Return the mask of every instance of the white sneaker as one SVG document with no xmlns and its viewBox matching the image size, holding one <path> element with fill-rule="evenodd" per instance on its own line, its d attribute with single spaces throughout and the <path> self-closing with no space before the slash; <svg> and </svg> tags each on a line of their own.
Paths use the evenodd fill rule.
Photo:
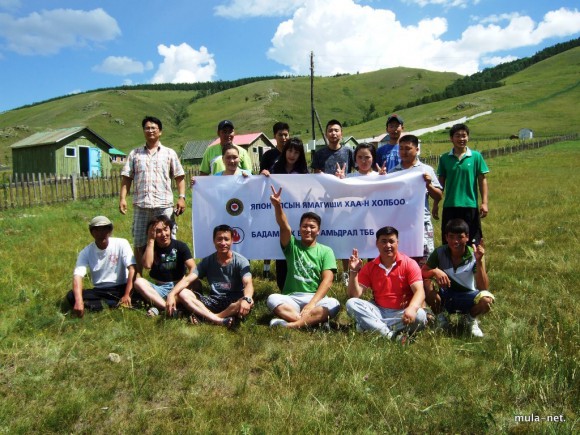
<svg viewBox="0 0 580 435">
<path fill-rule="evenodd" d="M 484 334 L 480 328 L 477 319 L 472 317 L 468 314 L 466 317 L 466 324 L 472 336 L 477 337 L 482 337 L 485 335 Z"/>
<path fill-rule="evenodd" d="M 288 323 L 288 322 L 280 318 L 273 318 L 270 322 L 270 327 L 287 327 Z"/>
<path fill-rule="evenodd" d="M 343 282 L 346 287 L 348 287 L 349 279 L 349 273 L 347 272 L 343 272 L 342 278 L 343 276 Z"/>
</svg>

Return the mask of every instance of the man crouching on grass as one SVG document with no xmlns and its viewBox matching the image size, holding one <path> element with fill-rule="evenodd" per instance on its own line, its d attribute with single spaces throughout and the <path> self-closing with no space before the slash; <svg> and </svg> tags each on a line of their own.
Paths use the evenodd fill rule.
<svg viewBox="0 0 580 435">
<path fill-rule="evenodd" d="M 271 294 L 267 300 L 267 306 L 277 317 L 270 322 L 270 326 L 279 326 L 291 328 L 300 328 L 306 326 L 313 326 L 325 323 L 338 314 L 340 307 L 338 300 L 325 296 L 332 285 L 336 268 L 336 259 L 331 248 L 317 242 L 317 237 L 320 232 L 321 219 L 316 213 L 308 212 L 303 214 L 300 221 L 300 240 L 295 239 L 288 221 L 281 205 L 281 188 L 277 193 L 272 185 L 271 202 L 274 208 L 276 220 L 280 228 L 280 244 L 287 262 L 288 270 L 283 289 L 283 294 Z"/>
<path fill-rule="evenodd" d="M 427 321 L 426 312 L 421 308 L 425 298 L 421 271 L 418 265 L 413 259 L 398 251 L 398 232 L 394 227 L 387 226 L 379 229 L 376 233 L 376 246 L 379 252 L 379 256 L 363 265 L 362 260 L 358 256 L 358 252 L 355 248 L 349 260 L 349 283 L 347 291 L 349 298 L 346 304 L 346 309 L 349 315 L 355 319 L 357 330 L 377 332 L 386 337 L 403 344 L 407 341 L 408 335 L 424 328 Z M 360 298 L 366 289 L 371 289 L 373 296 L 373 301 L 368 301 Z"/>
<path fill-rule="evenodd" d="M 249 260 L 232 250 L 233 238 L 233 229 L 227 225 L 219 225 L 213 229 L 213 240 L 216 252 L 206 257 L 186 276 L 177 283 L 167 298 L 167 312 L 171 316 L 176 309 L 177 303 L 181 303 L 193 314 L 192 321 L 197 324 L 196 315 L 214 324 L 232 328 L 236 319 L 243 319 L 249 314 L 254 304 L 253 295 L 254 291 Z M 206 277 L 210 287 L 210 294 L 206 296 L 197 291 L 193 291 L 188 288 L 192 286 L 201 291 L 200 279 Z"/>
<path fill-rule="evenodd" d="M 131 294 L 135 272 L 135 260 L 130 244 L 126 239 L 111 237 L 113 226 L 112 222 L 105 216 L 96 216 L 89 222 L 89 230 L 94 242 L 84 248 L 79 254 L 73 274 L 73 290 L 66 295 L 66 299 L 73 308 L 73 314 L 83 318 L 85 308 L 91 311 L 97 311 L 102 310 L 103 306 L 115 307 L 119 305 L 131 306 Z M 94 288 L 83 290 L 83 278 L 89 271 Z"/>
<path fill-rule="evenodd" d="M 438 327 L 448 330 L 449 324 L 444 312 L 463 314 L 465 323 L 471 335 L 475 337 L 484 337 L 476 317 L 488 313 L 495 299 L 494 295 L 488 291 L 489 281 L 486 271 L 484 257 L 485 251 L 482 238 L 479 245 L 468 246 L 470 230 L 468 225 L 463 219 L 452 219 L 445 226 L 444 238 L 447 244 L 441 246 L 431 253 L 422 269 L 424 279 L 430 279 L 434 278 L 439 286 L 439 292 L 436 288 L 428 293 L 426 299 L 433 311 L 437 316 Z"/>
</svg>

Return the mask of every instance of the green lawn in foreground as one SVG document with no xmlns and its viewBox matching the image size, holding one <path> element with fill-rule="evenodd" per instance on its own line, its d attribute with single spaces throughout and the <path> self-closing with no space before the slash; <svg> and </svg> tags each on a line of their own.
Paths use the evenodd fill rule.
<svg viewBox="0 0 580 435">
<path fill-rule="evenodd" d="M 2 303 L 0 322 L 0 433 L 44 433 L 57 432 L 136 433 L 204 432 L 223 433 L 443 433 L 572 433 L 578 431 L 579 388 L 578 257 L 579 142 L 569 142 L 489 160 L 490 214 L 483 223 L 491 288 L 498 298 L 494 311 L 481 321 L 485 339 L 466 338 L 459 329 L 450 335 L 425 330 L 413 345 L 403 348 L 376 336 L 354 333 L 344 312 L 339 315 L 337 330 L 305 332 L 270 330 L 264 300 L 275 289 L 272 283 L 256 280 L 257 306 L 251 318 L 235 332 L 205 325 L 194 327 L 182 321 L 146 318 L 140 310 L 112 310 L 75 319 L 60 311 L 60 299 L 70 287 L 72 270 L 78 251 L 90 241 L 86 223 L 95 214 L 107 214 L 114 220 L 116 236 L 128 237 L 131 218 L 119 216 L 114 198 L 3 212 L 0 216 L 0 296 Z M 565 422 L 515 423 L 515 415 L 539 418 L 561 415 Z M 180 237 L 190 242 L 189 212 L 181 222 Z M 332 292 L 344 303 L 344 287 L 337 284 Z M 110 351 L 121 356 L 119 364 L 108 360 Z M 257 273 L 262 263 L 252 263 Z"/>
</svg>

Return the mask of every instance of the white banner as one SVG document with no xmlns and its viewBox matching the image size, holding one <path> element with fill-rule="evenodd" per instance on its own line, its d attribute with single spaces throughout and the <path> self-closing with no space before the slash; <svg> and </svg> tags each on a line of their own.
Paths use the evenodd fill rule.
<svg viewBox="0 0 580 435">
<path fill-rule="evenodd" d="M 337 259 L 348 258 L 353 248 L 357 248 L 361 258 L 373 258 L 377 256 L 375 231 L 384 226 L 394 226 L 399 232 L 399 249 L 410 256 L 423 256 L 423 247 L 425 184 L 421 172 L 412 169 L 382 176 L 365 176 L 341 179 L 332 175 L 322 174 L 254 176 L 199 176 L 193 188 L 192 215 L 193 239 L 195 258 L 201 258 L 215 252 L 212 236 L 213 228 L 218 225 L 226 224 L 234 228 L 234 250 L 249 259 L 284 259 L 279 242 L 279 228 L 276 222 L 274 211 L 269 199 L 272 185 L 276 189 L 282 188 L 282 204 L 295 236 L 299 239 L 299 224 L 301 215 L 311 210 L 322 217 L 321 232 L 317 240 L 333 249 Z"/>
</svg>

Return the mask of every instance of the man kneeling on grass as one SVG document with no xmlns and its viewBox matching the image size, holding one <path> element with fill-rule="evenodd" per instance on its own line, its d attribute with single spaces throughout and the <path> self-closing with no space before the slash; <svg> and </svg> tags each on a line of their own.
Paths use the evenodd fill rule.
<svg viewBox="0 0 580 435">
<path fill-rule="evenodd" d="M 104 305 L 114 307 L 120 305 L 131 306 L 131 294 L 135 272 L 135 259 L 129 242 L 125 239 L 111 237 L 113 226 L 112 222 L 105 216 L 96 216 L 89 222 L 89 230 L 95 241 L 84 248 L 79 254 L 73 274 L 73 290 L 66 295 L 66 299 L 73 308 L 73 313 L 83 318 L 85 308 L 92 311 L 101 311 Z M 94 288 L 83 290 L 83 278 L 89 271 Z"/>
<path fill-rule="evenodd" d="M 219 225 L 213 229 L 213 239 L 216 252 L 202 259 L 198 265 L 174 287 L 167 297 L 168 312 L 171 316 L 176 309 L 177 303 L 181 303 L 189 311 L 193 313 L 192 322 L 197 323 L 196 315 L 214 324 L 232 328 L 236 319 L 243 319 L 249 314 L 254 304 L 253 295 L 254 291 L 249 260 L 232 250 L 233 236 L 233 229 L 227 225 Z M 201 284 L 199 280 L 206 277 L 210 287 L 210 294 L 206 296 L 197 291 L 193 291 L 187 288 L 191 286 L 201 291 Z"/>
<path fill-rule="evenodd" d="M 469 226 L 463 219 L 452 219 L 445 226 L 444 239 L 448 242 L 432 252 L 422 270 L 423 278 L 428 279 L 434 278 L 439 286 L 439 292 L 435 289 L 429 292 L 426 297 L 427 302 L 437 316 L 438 325 L 443 329 L 449 329 L 449 323 L 443 311 L 444 308 L 448 313 L 459 313 L 464 314 L 464 320 L 472 336 L 480 337 L 484 335 L 479 326 L 477 317 L 488 312 L 495 298 L 493 294 L 488 291 L 489 281 L 486 271 L 484 257 L 485 251 L 482 238 L 479 245 L 468 246 L 469 236 Z"/>
<path fill-rule="evenodd" d="M 379 256 L 363 265 L 362 259 L 358 257 L 358 252 L 355 248 L 349 260 L 349 281 L 347 292 L 350 298 L 346 304 L 347 313 L 355 320 L 357 330 L 377 332 L 386 337 L 404 344 L 410 335 L 424 328 L 427 321 L 426 312 L 421 308 L 425 297 L 421 272 L 418 265 L 413 259 L 398 251 L 398 232 L 394 227 L 386 226 L 376 231 L 376 245 L 379 252 Z M 360 299 L 364 291 L 370 287 L 374 297 L 372 301 Z"/>
<path fill-rule="evenodd" d="M 270 326 L 281 326 L 291 328 L 300 328 L 306 326 L 313 326 L 325 323 L 337 315 L 340 309 L 340 305 L 337 299 L 325 296 L 332 284 L 336 270 L 336 260 L 332 249 L 317 242 L 317 237 L 320 232 L 321 219 L 316 213 L 308 212 L 303 214 L 300 221 L 300 240 L 295 239 L 286 216 L 281 206 L 281 188 L 277 193 L 272 185 L 271 202 L 274 208 L 276 220 L 280 228 L 280 243 L 287 262 L 287 274 L 283 289 L 283 294 L 271 294 L 267 300 L 267 306 L 277 317 L 270 322 Z"/>
<path fill-rule="evenodd" d="M 150 316 L 157 316 L 160 310 L 166 310 L 165 299 L 176 283 L 184 277 L 186 270 L 190 271 L 195 268 L 195 263 L 190 250 L 186 243 L 171 238 L 174 222 L 165 215 L 159 215 L 151 220 L 148 225 L 147 243 L 142 258 L 143 267 L 150 270 L 149 277 L 156 282 L 151 282 L 141 277 L 137 278 L 134 285 L 135 289 L 148 301 L 153 305 L 146 313 Z"/>
</svg>

